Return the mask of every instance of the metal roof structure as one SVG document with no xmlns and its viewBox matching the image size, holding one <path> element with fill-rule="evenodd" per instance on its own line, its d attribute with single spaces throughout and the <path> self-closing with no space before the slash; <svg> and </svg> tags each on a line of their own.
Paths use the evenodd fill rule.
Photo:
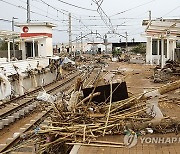
<svg viewBox="0 0 180 154">
<path fill-rule="evenodd" d="M 52 27 L 56 27 L 56 25 L 52 23 L 48 22 L 43 22 L 39 23 L 19 23 L 14 26 L 20 27 L 23 26 L 43 26 Z"/>
<path fill-rule="evenodd" d="M 20 38 L 20 33 L 18 32 L 12 31 L 0 30 L 0 38 L 7 40 L 9 40 L 13 39 Z"/>
<path fill-rule="evenodd" d="M 143 20 L 143 21 L 142 25 L 146 25 L 147 26 L 145 31 L 146 33 L 146 35 L 162 37 L 168 37 L 166 36 L 177 37 L 175 38 L 180 39 L 180 20 L 176 19 L 163 19 L 165 20 L 161 19 L 163 20 L 150 20 L 152 21 L 147 20 Z"/>
<path fill-rule="evenodd" d="M 47 36 L 34 36 L 32 37 L 28 37 L 28 38 L 26 37 L 22 37 L 15 39 L 15 42 L 19 42 L 24 41 L 28 42 L 29 41 L 37 40 L 45 38 L 47 38 Z"/>
</svg>

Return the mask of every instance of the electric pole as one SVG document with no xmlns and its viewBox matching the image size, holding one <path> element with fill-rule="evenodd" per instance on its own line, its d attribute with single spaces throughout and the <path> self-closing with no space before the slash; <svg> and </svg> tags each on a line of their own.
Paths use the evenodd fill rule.
<svg viewBox="0 0 180 154">
<path fill-rule="evenodd" d="M 149 21 L 150 23 L 152 18 L 151 11 L 149 11 L 149 12 Z"/>
<path fill-rule="evenodd" d="M 81 34 L 81 48 L 80 57 L 83 51 L 83 42 L 82 35 L 82 31 Z"/>
<path fill-rule="evenodd" d="M 71 24 L 71 13 L 69 13 L 69 53 L 73 52 L 72 51 L 72 37 Z"/>
<path fill-rule="evenodd" d="M 107 35 L 105 34 L 104 42 L 105 44 L 105 51 L 107 55 Z"/>
<path fill-rule="evenodd" d="M 27 23 L 30 23 L 30 0 L 27 0 Z"/>
<path fill-rule="evenodd" d="M 126 52 L 128 52 L 128 36 L 127 32 L 125 32 L 126 36 Z"/>
<path fill-rule="evenodd" d="M 19 18 L 12 17 L 12 30 L 14 33 L 14 19 L 18 19 Z M 13 53 L 15 59 L 15 50 L 14 41 L 14 37 L 13 40 L 12 45 L 13 49 Z"/>
<path fill-rule="evenodd" d="M 96 53 L 95 52 L 95 47 L 94 40 L 94 36 L 93 38 L 93 53 L 92 54 Z"/>
</svg>

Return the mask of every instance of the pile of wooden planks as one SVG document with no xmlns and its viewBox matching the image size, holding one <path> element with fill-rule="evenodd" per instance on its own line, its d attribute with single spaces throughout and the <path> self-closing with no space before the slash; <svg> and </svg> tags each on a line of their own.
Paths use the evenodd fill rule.
<svg viewBox="0 0 180 154">
<path fill-rule="evenodd" d="M 105 135 L 124 134 L 124 132 L 128 130 L 132 130 L 135 132 L 140 132 L 148 128 L 152 129 L 156 132 L 166 133 L 167 132 L 177 131 L 179 126 L 179 121 L 173 118 L 169 117 L 163 117 L 156 120 L 153 109 L 151 115 L 147 111 L 149 107 L 148 102 L 162 94 L 164 94 L 170 91 L 180 88 L 180 80 L 175 82 L 168 84 L 154 91 L 137 95 L 121 101 L 116 102 L 112 102 L 112 87 L 111 90 L 110 97 L 110 101 L 105 103 L 96 104 L 91 101 L 93 97 L 99 95 L 99 93 L 93 93 L 87 97 L 79 100 L 79 94 L 77 91 L 73 93 L 75 94 L 77 92 L 77 96 L 70 109 L 68 110 L 66 104 L 61 102 L 57 102 L 52 106 L 54 110 L 51 115 L 51 119 L 48 124 L 43 126 L 37 135 L 39 147 L 39 151 L 53 152 L 51 151 L 59 148 L 57 147 L 66 147 L 68 143 L 68 145 L 76 144 L 93 145 L 97 138 Z M 97 142 L 96 147 L 98 144 L 106 146 L 106 144 Z M 114 144 L 110 146 L 118 146 Z M 122 145 L 117 145 L 124 147 L 123 143 Z"/>
<path fill-rule="evenodd" d="M 120 135 L 124 134 L 128 131 L 138 133 L 147 132 L 146 129 L 152 129 L 154 134 L 157 132 L 160 133 L 176 132 L 179 130 L 179 126 L 180 122 L 173 117 L 165 117 L 162 113 L 162 116 L 156 116 L 161 112 L 158 106 L 158 97 L 163 94 L 180 88 L 180 80 L 166 85 L 156 90 L 136 95 L 120 101 L 112 102 L 112 98 L 113 92 L 112 83 L 110 83 L 110 95 L 107 101 L 98 104 L 93 102 L 93 97 L 100 95 L 100 93 L 94 90 L 90 95 L 85 98 L 82 98 L 81 93 L 81 84 L 83 84 L 79 78 L 75 85 L 74 90 L 68 102 L 63 100 L 50 104 L 53 109 L 47 123 L 46 119 L 46 124 L 42 125 L 38 131 L 31 131 L 30 133 L 33 137 L 33 144 L 36 145 L 37 153 L 66 153 L 73 145 L 84 144 L 82 145 L 97 146 L 124 147 L 125 145 L 122 143 L 110 143 L 101 141 L 97 141 L 98 137 L 109 135 Z M 30 137 L 30 138 L 32 143 L 32 137 Z"/>
</svg>

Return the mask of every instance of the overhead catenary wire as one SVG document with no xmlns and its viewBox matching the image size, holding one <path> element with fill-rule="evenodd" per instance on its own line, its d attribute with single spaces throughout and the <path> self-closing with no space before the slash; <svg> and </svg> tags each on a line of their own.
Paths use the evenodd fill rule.
<svg viewBox="0 0 180 154">
<path fill-rule="evenodd" d="M 47 13 L 48 12 L 32 4 L 29 5 L 31 6 L 45 13 L 46 13 L 48 14 L 46 16 L 50 15 L 53 16 L 55 15 L 48 13 L 50 12 Z M 18 0 L 26 4 L 28 2 L 26 2 L 22 0 Z M 62 22 L 66 20 L 60 20 L 58 19 L 58 21 L 63 21 Z M 53 21 L 57 21 L 57 20 L 51 20 Z M 34 19 L 33 21 L 35 21 Z M 31 19 L 31 21 L 32 21 L 32 20 Z"/>
<path fill-rule="evenodd" d="M 114 31 L 118 30 L 119 35 L 121 30 L 117 27 L 125 26 L 123 27 L 132 26 L 130 25 L 124 24 L 126 25 L 120 24 L 113 24 L 111 21 L 125 20 L 138 20 L 139 16 L 136 18 L 131 17 L 125 18 L 121 18 L 111 19 L 107 14 L 105 15 L 101 10 L 100 14 L 101 15 L 95 16 L 91 15 L 87 17 L 96 18 L 101 18 L 99 19 L 93 19 L 96 20 L 103 20 L 101 21 L 108 23 L 103 26 L 104 25 L 94 25 L 88 24 L 85 22 L 85 19 L 81 18 L 81 14 L 79 19 L 78 15 L 72 15 L 72 19 L 78 21 L 77 26 L 79 27 L 76 27 L 76 25 L 72 25 L 73 29 L 71 30 L 74 31 L 76 35 L 77 33 L 82 31 L 85 32 L 93 31 L 97 30 L 102 32 L 102 31 L 106 32 L 103 34 L 105 34 L 109 31 L 104 29 L 109 28 L 111 31 L 112 34 L 115 27 L 116 30 Z M 65 15 L 66 15 L 68 11 L 54 7 L 53 9 L 56 11 L 56 15 L 52 15 L 55 14 L 49 9 L 53 7 L 53 6 L 49 4 L 44 0 L 38 0 L 38 2 L 43 1 L 46 3 L 48 11 L 37 7 L 35 7 L 40 5 L 35 5 L 32 7 L 37 8 L 32 10 L 31 9 L 31 13 L 36 14 L 43 17 L 50 19 L 50 21 L 62 22 L 66 22 L 69 20 L 62 20 L 62 18 L 61 17 L 57 15 L 57 12 L 62 14 Z M 9 2 L 5 0 L 1 0 L 0 1 L 0 2 L 3 1 L 2 2 L 6 1 L 6 3 L 10 3 L 14 6 L 26 10 L 26 8 L 17 4 L 13 4 L 12 2 L 14 1 Z M 65 32 L 67 32 L 67 30 L 65 30 L 65 28 L 59 28 L 54 31 Z M 102 7 L 103 6 L 99 3 L 98 6 L 100 6 L 99 9 L 100 11 Z M 36 10 L 40 10 L 44 12 L 45 13 L 39 13 L 41 12 Z M 39 20 L 31 20 L 34 21 L 41 21 Z M 103 2 L 101 1 L 96 1 L 98 2 Z M 23 2 L 23 0 L 18 0 L 21 1 Z M 54 18 L 52 17 L 50 16 L 54 16 Z M 88 19 L 86 20 L 90 20 L 92 19 Z M 62 26 L 64 27 L 64 25 L 60 25 Z M 110 21 L 112 24 L 111 26 Z M 26 3 L 25 1 L 24 3 Z M 43 19 L 42 21 L 44 21 Z M 126 21 L 128 22 L 130 21 Z M 79 26 L 78 25 L 79 22 Z M 102 18 L 104 19 L 101 19 Z M 108 20 L 109 19 L 111 20 Z"/>
<path fill-rule="evenodd" d="M 176 7 L 168 12 L 169 13 L 164 14 L 161 18 L 162 18 L 176 10 L 180 8 L 180 6 L 178 6 Z"/>
<path fill-rule="evenodd" d="M 110 16 L 111 17 L 116 16 L 121 14 L 135 9 L 148 4 L 154 2 L 152 1 L 157 1 L 155 0 L 151 0 L 151 1 L 144 3 L 140 5 L 138 5 L 129 9 L 125 10 Z"/>
<path fill-rule="evenodd" d="M 62 9 L 60 10 L 60 9 L 57 8 L 53 6 L 43 0 L 38 0 L 49 7 L 50 7 L 58 12 L 62 13 L 64 15 L 68 16 L 68 14 L 69 12 L 66 10 L 63 9 L 63 10 Z M 78 21 L 81 22 L 82 25 L 89 30 L 92 30 L 88 28 L 86 25 L 79 19 L 78 18 L 72 15 L 72 18 Z M 62 12 L 62 11 L 68 12 L 67 13 Z M 62 11 L 61 10 L 62 10 Z"/>
<path fill-rule="evenodd" d="M 53 19 L 51 20 L 58 22 L 62 22 L 62 21 L 48 16 L 37 12 L 31 10 L 30 12 L 44 17 L 49 19 Z M 22 6 L 11 3 L 4 0 L 0 0 L 0 1 L 10 5 L 21 9 L 26 10 L 26 8 Z M 81 31 L 83 31 L 82 28 Z"/>
<path fill-rule="evenodd" d="M 13 22 L 11 20 L 5 19 L 0 18 L 0 21 L 9 22 Z"/>
<path fill-rule="evenodd" d="M 45 4 L 49 7 L 50 7 L 55 10 L 59 12 L 68 16 L 69 15 L 65 13 L 61 11 L 61 10 L 54 7 L 43 0 L 39 0 L 44 4 Z"/>
<path fill-rule="evenodd" d="M 102 20 L 108 28 L 112 31 L 114 31 L 114 30 L 111 20 L 107 15 L 103 9 L 102 9 L 101 5 L 102 3 L 99 4 L 99 1 L 95 0 L 91 0 L 98 6 L 97 11 L 99 14 Z M 105 15 L 106 19 L 104 18 L 103 13 Z"/>
<path fill-rule="evenodd" d="M 13 3 L 8 2 L 4 0 L 0 0 L 0 1 L 15 7 L 26 10 L 26 8 L 22 6 L 13 4 Z M 60 21 L 60 20 L 50 17 L 46 15 L 44 15 L 40 13 L 30 10 L 30 12 L 38 15 L 41 16 L 51 19 L 53 19 L 55 21 Z"/>
<path fill-rule="evenodd" d="M 86 8 L 72 4 L 61 0 L 58 0 L 58 1 L 67 5 L 68 5 L 81 9 L 89 11 L 97 11 L 92 9 Z"/>
</svg>

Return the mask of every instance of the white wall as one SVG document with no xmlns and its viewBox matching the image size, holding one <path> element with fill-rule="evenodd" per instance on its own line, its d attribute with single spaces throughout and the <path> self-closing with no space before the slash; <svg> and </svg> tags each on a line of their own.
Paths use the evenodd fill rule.
<svg viewBox="0 0 180 154">
<path fill-rule="evenodd" d="M 146 63 L 148 63 L 152 64 L 152 37 L 147 37 L 147 41 L 146 50 Z"/>
<path fill-rule="evenodd" d="M 43 36 L 39 36 L 41 38 L 38 38 L 38 35 L 37 37 L 26 37 L 25 36 L 24 41 L 21 42 L 21 47 L 23 60 L 24 59 L 26 58 L 26 51 L 25 44 L 26 40 L 28 42 L 32 42 L 33 40 L 33 38 L 38 42 L 38 56 L 41 57 L 52 56 L 53 54 L 52 38 L 50 37 L 45 36 L 43 39 Z M 29 29 L 28 33 L 26 34 L 31 33 L 45 33 L 52 34 L 52 28 L 50 27 L 48 27 L 44 25 L 39 26 L 37 25 L 31 25 L 27 26 Z M 23 28 L 24 26 L 19 27 L 21 28 L 21 33 L 25 33 L 23 31 Z"/>
<path fill-rule="evenodd" d="M 44 25 L 40 26 L 36 25 L 37 26 L 33 25 L 26 26 L 29 28 L 28 34 L 29 33 L 48 33 L 52 34 L 52 28 L 51 27 L 43 26 Z M 25 26 L 21 26 L 20 29 L 21 29 L 21 33 L 25 33 L 23 31 L 23 27 Z"/>
<path fill-rule="evenodd" d="M 46 40 L 44 39 L 40 39 L 38 42 L 38 56 L 41 57 L 46 57 Z"/>
<path fill-rule="evenodd" d="M 53 49 L 52 42 L 52 38 L 46 38 L 46 50 L 44 51 L 40 51 L 42 52 L 46 52 L 46 56 L 52 56 L 53 54 Z"/>
<path fill-rule="evenodd" d="M 152 39 L 154 38 L 150 37 L 147 37 L 147 44 L 146 48 L 147 46 L 146 53 L 146 63 L 155 64 L 159 64 L 160 60 L 162 64 L 161 57 L 162 59 L 161 55 L 152 55 Z M 168 61 L 166 60 L 171 59 L 171 60 L 175 59 L 173 58 L 175 47 L 176 49 L 176 40 L 170 39 L 169 40 L 169 46 L 167 42 L 167 57 L 166 59 L 164 54 L 163 58 L 164 57 L 163 64 L 164 66 L 165 61 Z M 165 39 L 167 38 L 163 39 L 163 40 L 167 40 Z M 159 41 L 160 42 L 161 42 L 160 38 Z M 168 43 L 168 38 L 167 41 Z M 157 39 L 156 37 L 155 39 Z M 169 54 L 169 58 L 168 57 Z M 162 51 L 162 48 L 161 49 Z"/>
<path fill-rule="evenodd" d="M 26 59 L 26 54 L 25 47 L 25 43 L 26 42 L 22 41 L 20 43 L 20 48 L 22 51 L 22 60 Z"/>
<path fill-rule="evenodd" d="M 38 42 L 38 57 L 42 57 L 51 56 L 53 55 L 52 38 L 44 38 L 40 39 L 34 40 Z M 26 59 L 26 51 L 25 42 L 27 41 L 22 41 L 21 44 L 22 55 L 22 59 Z M 29 40 L 26 42 L 31 42 L 33 41 L 29 41 Z"/>
</svg>

